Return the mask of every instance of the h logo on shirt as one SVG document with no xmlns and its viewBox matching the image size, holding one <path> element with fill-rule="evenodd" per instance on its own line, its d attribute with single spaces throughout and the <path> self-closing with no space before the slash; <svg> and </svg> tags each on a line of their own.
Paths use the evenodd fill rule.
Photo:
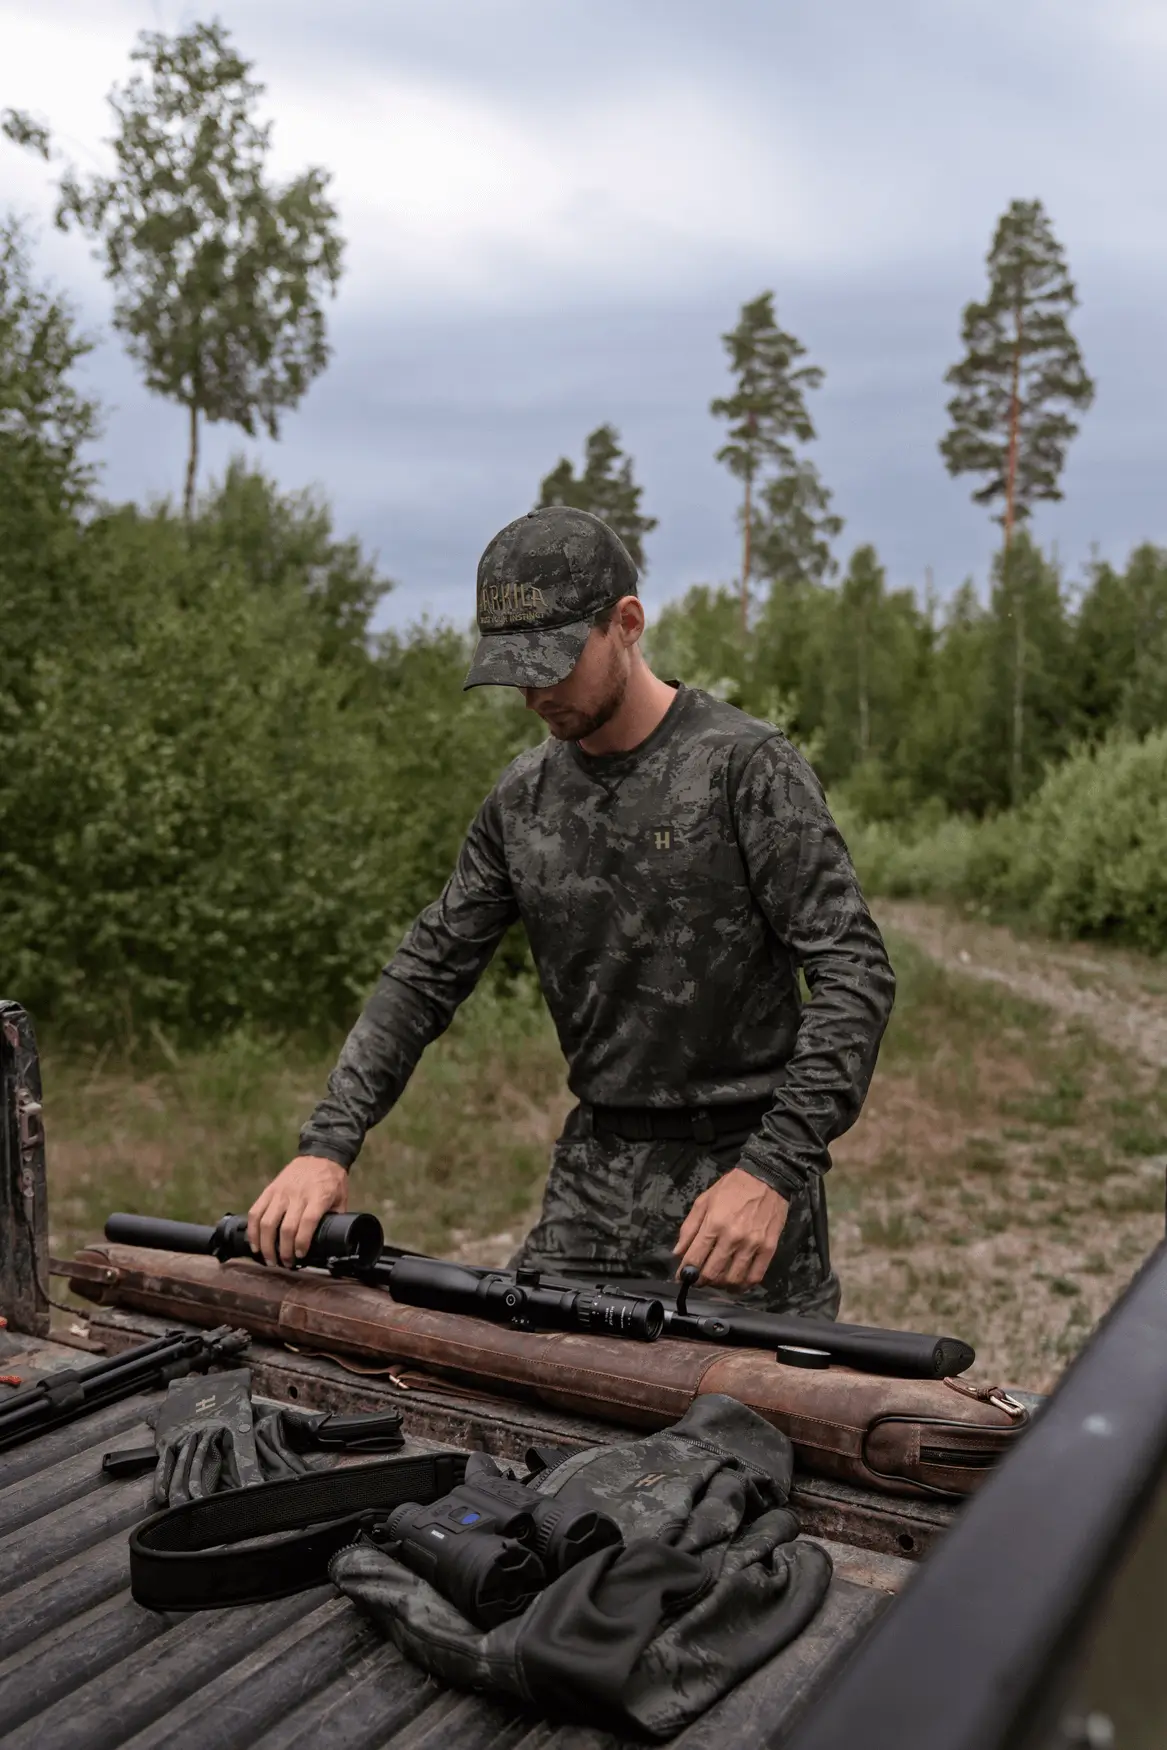
<svg viewBox="0 0 1167 1750">
<path fill-rule="evenodd" d="M 671 847 L 671 828 L 665 827 L 654 831 L 654 843 L 656 851 L 668 851 Z"/>
</svg>

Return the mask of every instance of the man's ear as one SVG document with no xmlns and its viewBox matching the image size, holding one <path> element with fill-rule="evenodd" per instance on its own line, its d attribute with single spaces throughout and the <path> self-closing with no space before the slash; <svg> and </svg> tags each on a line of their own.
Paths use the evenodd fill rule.
<svg viewBox="0 0 1167 1750">
<path fill-rule="evenodd" d="M 642 603 L 638 597 L 630 595 L 620 599 L 617 604 L 615 619 L 627 647 L 638 642 L 645 628 L 646 619 Z"/>
</svg>

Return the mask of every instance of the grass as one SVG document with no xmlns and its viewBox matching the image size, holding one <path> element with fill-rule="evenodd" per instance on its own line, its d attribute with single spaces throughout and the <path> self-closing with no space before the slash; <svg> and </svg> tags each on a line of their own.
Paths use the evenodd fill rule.
<svg viewBox="0 0 1167 1750">
<path fill-rule="evenodd" d="M 965 1335 L 978 1348 L 978 1376 L 1039 1389 L 1047 1388 L 1162 1234 L 1167 1096 L 1165 1078 L 1099 1042 L 1086 1027 L 991 984 L 942 970 L 911 943 L 888 932 L 900 987 L 873 1088 L 858 1124 L 836 1144 L 828 1189 L 835 1261 L 843 1281 L 845 1318 Z M 53 1252 L 66 1256 L 97 1236 L 113 1208 L 210 1222 L 226 1210 L 242 1211 L 296 1149 L 297 1131 L 323 1089 L 339 1040 L 281 1041 L 238 1035 L 196 1054 L 178 1055 L 161 1040 L 133 1065 L 47 1052 L 44 1072 Z M 373 1210 L 397 1242 L 502 1263 L 537 1207 L 551 1145 L 570 1102 L 557 1043 L 541 1006 L 482 990 L 425 1057 L 394 1114 L 371 1134 L 353 1174 L 352 1205 Z"/>
<path fill-rule="evenodd" d="M 865 1321 L 955 1331 L 978 1349 L 978 1373 L 1036 1389 L 1048 1388 L 1163 1233 L 1167 1077 L 1104 1044 L 1082 1023 L 1016 996 L 999 985 L 944 971 L 907 940 L 887 934 L 900 985 L 870 1099 L 856 1127 L 836 1144 L 829 1189 L 835 1260 L 844 1284 L 844 1317 Z"/>
<path fill-rule="evenodd" d="M 98 1237 L 107 1214 L 114 1209 L 206 1222 L 226 1211 L 244 1212 L 271 1177 L 296 1153 L 299 1128 L 324 1091 L 340 1039 L 309 1044 L 236 1035 L 196 1055 L 163 1051 L 129 1066 L 46 1053 L 44 1075 L 50 1182 L 51 1250 L 61 1256 Z M 533 1002 L 503 1002 L 486 990 L 467 1005 L 447 1034 L 426 1054 L 391 1119 L 371 1133 L 353 1173 L 350 1204 L 376 1212 L 395 1241 L 420 1248 L 445 1249 L 479 1235 L 521 1226 L 546 1172 L 548 1151 L 570 1102 L 563 1088 L 563 1060 L 549 1025 Z"/>
</svg>

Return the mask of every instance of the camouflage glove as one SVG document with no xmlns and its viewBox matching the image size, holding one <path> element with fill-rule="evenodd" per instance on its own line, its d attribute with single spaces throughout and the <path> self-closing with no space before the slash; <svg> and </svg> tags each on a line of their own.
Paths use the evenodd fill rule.
<svg viewBox="0 0 1167 1750">
<path fill-rule="evenodd" d="M 257 1452 L 250 1395 L 250 1370 L 240 1369 L 172 1381 L 161 1405 L 146 1418 L 154 1430 L 158 1461 L 154 1478 L 154 1502 L 159 1507 L 173 1506 L 225 1490 L 263 1482 L 264 1478 Z"/>
<path fill-rule="evenodd" d="M 315 1446 L 314 1435 L 316 1428 L 327 1419 L 327 1412 L 313 1412 L 287 1408 L 277 1408 L 256 1412 L 254 1425 L 254 1439 L 264 1479 L 270 1481 L 304 1474 L 314 1467 L 305 1462 L 301 1454 Z"/>
</svg>

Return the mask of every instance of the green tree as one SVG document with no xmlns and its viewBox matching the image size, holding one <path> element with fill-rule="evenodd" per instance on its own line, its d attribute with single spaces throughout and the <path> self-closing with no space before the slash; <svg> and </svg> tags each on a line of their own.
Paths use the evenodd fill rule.
<svg viewBox="0 0 1167 1750">
<path fill-rule="evenodd" d="M 1078 299 L 1061 249 L 1040 201 L 1014 201 L 999 221 L 987 259 L 990 285 L 986 301 L 969 303 L 962 318 L 965 355 L 945 377 L 957 391 L 947 406 L 952 426 L 939 445 L 949 474 L 974 473 L 985 478 L 972 497 L 980 504 L 1003 500 L 1004 564 L 1008 568 L 1015 525 L 1027 519 L 1036 501 L 1061 499 L 1060 479 L 1069 443 L 1078 430 L 1070 411 L 1088 409 L 1095 393 L 1067 319 Z M 1031 643 L 1023 618 L 1015 622 L 1012 772 L 1012 794 L 1019 800 L 1023 784 L 1026 668 L 1021 656 Z M 1017 612 L 1022 612 L 1026 591 L 1022 583 L 1010 592 Z"/>
<path fill-rule="evenodd" d="M 801 460 L 764 484 L 759 493 L 759 509 L 755 512 L 752 548 L 754 571 L 777 587 L 788 590 L 796 585 L 821 583 L 837 569 L 829 543 L 843 530 L 843 519 L 830 511 L 831 496 L 812 463 Z"/>
<path fill-rule="evenodd" d="M 966 354 L 945 376 L 957 391 L 947 406 L 952 426 L 939 445 L 949 474 L 973 473 L 986 477 L 972 497 L 980 504 L 1003 500 L 1001 519 L 1007 551 L 1017 522 L 1026 520 L 1037 500 L 1058 500 L 1067 447 L 1078 429 L 1069 412 L 1088 408 L 1095 392 L 1067 320 L 1078 299 L 1062 252 L 1040 201 L 1014 201 L 999 221 L 987 259 L 990 285 L 987 300 L 966 306 L 961 330 Z"/>
<path fill-rule="evenodd" d="M 770 575 L 781 576 L 789 567 L 801 576 L 820 536 L 836 533 L 841 525 L 826 513 L 828 499 L 811 464 L 797 456 L 794 443 L 813 441 L 815 434 L 804 394 L 820 386 L 824 373 L 818 366 L 797 364 L 807 351 L 795 337 L 778 326 L 774 309 L 774 293 L 766 292 L 742 307 L 736 328 L 722 336 L 734 379 L 733 393 L 711 401 L 710 413 L 729 422 L 727 440 L 716 456 L 743 485 L 743 503 L 740 518 L 743 539 L 740 592 L 742 629 L 748 625 L 751 577 L 758 570 L 752 544 L 761 527 L 766 562 L 773 567 Z M 762 512 L 754 503 L 754 483 L 762 484 Z"/>
<path fill-rule="evenodd" d="M 855 550 L 840 588 L 824 593 L 831 606 L 821 684 L 825 776 L 832 782 L 846 777 L 852 790 L 861 782 L 870 807 L 884 793 L 881 806 L 885 813 L 906 802 L 913 787 L 905 756 L 911 722 L 920 696 L 927 684 L 932 639 L 931 628 L 910 590 L 887 591 L 885 571 L 869 543 Z"/>
<path fill-rule="evenodd" d="M 81 394 L 72 380 L 73 367 L 92 349 L 92 342 L 78 332 L 70 305 L 34 281 L 28 235 L 16 219 L 0 219 L 0 439 L 4 459 L 0 482 L 8 495 L 16 473 L 28 484 L 35 474 L 39 492 L 58 502 L 77 503 L 85 497 L 94 479 L 85 451 L 99 429 L 96 404 Z"/>
<path fill-rule="evenodd" d="M 927 626 L 927 650 L 906 731 L 899 765 L 918 801 L 936 797 L 951 812 L 981 815 L 1000 803 L 999 760 L 995 771 L 987 764 L 984 727 L 989 715 L 991 622 L 970 578 L 954 592 L 937 627 Z"/>
<path fill-rule="evenodd" d="M 751 657 L 759 689 L 790 701 L 789 730 L 804 750 L 814 748 L 824 763 L 824 773 L 831 760 L 826 743 L 838 681 L 837 643 L 839 630 L 837 590 L 820 583 L 797 580 L 792 583 L 771 585 L 761 603 L 750 637 Z M 840 769 L 846 770 L 854 754 L 850 750 Z M 832 768 L 832 782 L 839 773 Z"/>
<path fill-rule="evenodd" d="M 881 611 L 884 605 L 885 573 L 872 546 L 865 545 L 855 550 L 843 582 L 839 604 L 841 617 L 850 632 L 853 649 L 854 716 L 855 722 L 855 757 L 860 764 L 872 758 L 871 703 L 875 648 L 879 638 Z"/>
<path fill-rule="evenodd" d="M 1167 550 L 1145 542 L 1132 552 L 1124 572 L 1102 563 L 1094 565 L 1074 623 L 1075 700 L 1088 738 L 1097 740 L 1117 725 L 1141 735 L 1167 725 Z"/>
<path fill-rule="evenodd" d="M 585 439 L 584 469 L 577 475 L 571 461 L 563 457 L 542 481 L 536 509 L 552 505 L 566 505 L 592 512 L 603 519 L 620 537 L 640 572 L 646 571 L 642 538 L 658 526 L 658 519 L 644 515 L 641 509 L 642 488 L 634 481 L 632 461 L 620 448 L 618 431 L 610 424 L 602 424 Z"/>
<path fill-rule="evenodd" d="M 1077 727 L 1073 698 L 1071 627 L 1058 570 L 1023 531 L 1015 537 L 1011 552 L 998 554 L 989 609 L 985 710 L 981 730 L 984 766 L 994 779 L 996 804 L 1018 806 L 1040 782 L 1048 765 L 1068 752 Z"/>
<path fill-rule="evenodd" d="M 678 601 L 666 604 L 647 632 L 646 649 L 656 671 L 743 706 L 752 691 L 749 653 L 742 637 L 736 592 L 724 586 L 695 585 Z"/>
<path fill-rule="evenodd" d="M 189 436 L 184 505 L 188 519 L 193 512 L 201 420 L 233 424 L 252 437 L 260 426 L 276 438 L 282 411 L 296 406 L 329 357 L 321 298 L 339 284 L 342 248 L 325 172 L 315 166 L 281 187 L 265 177 L 271 127 L 254 119 L 262 87 L 249 78 L 251 66 L 236 53 L 223 26 L 198 24 L 172 38 L 144 31 L 130 57 L 144 69 L 113 92 L 115 172 L 83 182 L 71 167 L 61 177 L 56 221 L 64 229 L 75 223 L 92 238 L 116 291 L 113 320 L 150 388 L 187 409 Z M 9 111 L 2 120 L 9 137 L 48 157 L 49 131 L 25 115 Z"/>
<path fill-rule="evenodd" d="M 331 508 L 321 494 L 312 490 L 281 494 L 274 481 L 238 458 L 231 462 L 222 481 L 201 496 L 190 536 L 197 548 L 224 564 L 239 565 L 254 588 L 277 594 L 293 594 L 307 602 L 319 626 L 319 657 L 324 663 L 344 659 L 364 674 L 372 661 L 371 624 L 376 607 L 395 584 L 383 577 L 355 538 L 337 538 Z"/>
<path fill-rule="evenodd" d="M 0 762 L 0 838 L 3 834 L 3 793 L 25 738 L 32 733 L 33 674 L 37 653 L 54 637 L 60 618 L 70 616 L 79 587 L 77 556 L 81 533 L 78 515 L 87 502 L 94 477 L 87 450 L 98 429 L 98 409 L 73 383 L 73 369 L 91 345 L 77 330 L 70 306 L 35 279 L 27 235 L 15 221 L 0 221 L 0 626 L 0 729 L 5 753 Z"/>
</svg>

